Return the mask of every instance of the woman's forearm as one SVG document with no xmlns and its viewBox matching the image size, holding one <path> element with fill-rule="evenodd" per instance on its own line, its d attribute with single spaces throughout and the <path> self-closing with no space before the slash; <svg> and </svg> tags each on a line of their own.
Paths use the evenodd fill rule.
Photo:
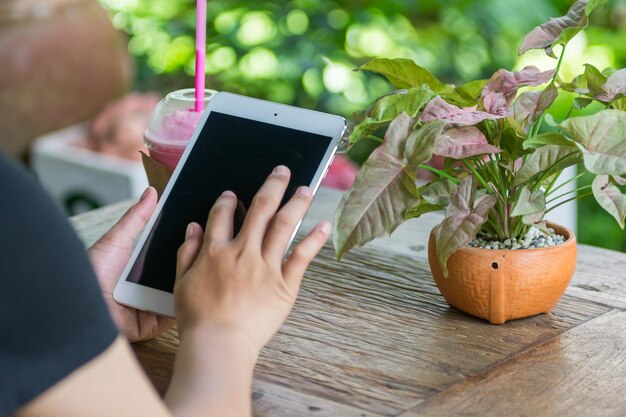
<svg viewBox="0 0 626 417">
<path fill-rule="evenodd" d="M 213 326 L 188 328 L 182 335 L 170 385 L 164 398 L 174 415 L 182 417 L 200 416 L 239 417 L 251 415 L 251 387 L 254 367 L 259 352 L 254 348 L 245 334 L 235 332 L 226 326 Z"/>
</svg>

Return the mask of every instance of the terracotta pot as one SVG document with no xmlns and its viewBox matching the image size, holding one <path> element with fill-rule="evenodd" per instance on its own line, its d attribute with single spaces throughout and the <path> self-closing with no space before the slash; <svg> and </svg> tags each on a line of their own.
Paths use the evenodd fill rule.
<svg viewBox="0 0 626 417">
<path fill-rule="evenodd" d="M 565 291 L 573 275 L 576 261 L 576 241 L 574 233 L 567 228 L 554 224 L 548 224 L 559 234 L 563 235 L 567 240 L 562 244 L 546 248 L 518 250 L 493 250 L 474 248 L 467 246 L 456 251 L 448 260 L 449 277 L 445 278 L 437 260 L 434 233 L 431 232 L 429 243 L 429 263 L 435 282 L 448 304 L 474 316 L 483 318 L 494 324 L 502 324 L 509 320 L 526 317 L 551 311 Z"/>
</svg>

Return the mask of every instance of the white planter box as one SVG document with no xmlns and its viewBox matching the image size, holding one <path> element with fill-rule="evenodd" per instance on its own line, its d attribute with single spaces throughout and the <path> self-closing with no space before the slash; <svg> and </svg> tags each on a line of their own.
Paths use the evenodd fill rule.
<svg viewBox="0 0 626 417">
<path fill-rule="evenodd" d="M 104 155 L 74 145 L 86 137 L 87 125 L 81 124 L 48 134 L 37 139 L 31 151 L 31 164 L 42 185 L 69 216 L 127 199 L 139 197 L 148 184 L 141 161 L 131 161 L 108 155 Z"/>
</svg>

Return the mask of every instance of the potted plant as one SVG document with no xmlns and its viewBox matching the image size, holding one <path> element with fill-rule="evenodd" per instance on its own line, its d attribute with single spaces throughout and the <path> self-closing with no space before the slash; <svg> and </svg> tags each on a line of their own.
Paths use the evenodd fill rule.
<svg viewBox="0 0 626 417">
<path fill-rule="evenodd" d="M 363 164 L 352 187 L 344 195 L 335 215 L 334 226 L 334 245 L 339 259 L 349 249 L 391 232 L 402 222 L 435 210 L 445 210 L 445 219 L 432 230 L 429 245 L 429 262 L 437 285 L 450 305 L 494 323 L 550 311 L 565 290 L 575 268 L 575 236 L 569 229 L 544 221 L 544 216 L 561 203 L 590 195 L 625 228 L 626 198 L 618 186 L 626 185 L 626 69 L 601 71 L 587 64 L 584 73 L 569 81 L 558 77 L 568 41 L 587 25 L 589 14 L 601 1 L 579 1 L 573 4 L 565 16 L 549 20 L 526 35 L 519 50 L 520 55 L 530 49 L 542 49 L 557 62 L 553 70 L 541 71 L 532 66 L 516 72 L 500 69 L 487 80 L 476 80 L 460 86 L 442 83 L 424 68 L 407 59 L 375 59 L 359 68 L 384 75 L 397 90 L 376 100 L 369 109 L 355 114 L 348 134 L 351 145 L 366 139 L 379 143 Z M 591 115 L 573 117 L 570 112 L 564 120 L 556 120 L 546 112 L 561 90 L 579 94 L 571 107 L 580 109 L 594 102 L 601 102 L 603 109 Z M 565 168 L 581 163 L 583 170 L 596 175 L 590 191 L 564 194 L 557 181 Z M 416 183 L 416 172 L 421 168 L 431 171 L 435 178 L 421 186 Z M 436 168 L 426 164 L 435 155 L 445 157 L 443 167 Z M 522 86 L 534 86 L 539 88 L 517 93 Z M 541 126 L 551 127 L 548 132 L 540 133 Z"/>
</svg>

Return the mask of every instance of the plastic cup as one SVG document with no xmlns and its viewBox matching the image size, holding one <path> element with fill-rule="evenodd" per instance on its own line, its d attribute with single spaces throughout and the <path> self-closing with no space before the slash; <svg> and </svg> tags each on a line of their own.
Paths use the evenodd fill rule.
<svg viewBox="0 0 626 417">
<path fill-rule="evenodd" d="M 161 164 L 174 170 L 194 132 L 203 112 L 194 112 L 195 98 L 195 88 L 176 90 L 170 93 L 160 101 L 151 115 L 147 128 L 144 134 L 144 143 L 148 150 L 150 157 Z M 217 90 L 204 89 L 204 101 L 205 107 Z"/>
</svg>

